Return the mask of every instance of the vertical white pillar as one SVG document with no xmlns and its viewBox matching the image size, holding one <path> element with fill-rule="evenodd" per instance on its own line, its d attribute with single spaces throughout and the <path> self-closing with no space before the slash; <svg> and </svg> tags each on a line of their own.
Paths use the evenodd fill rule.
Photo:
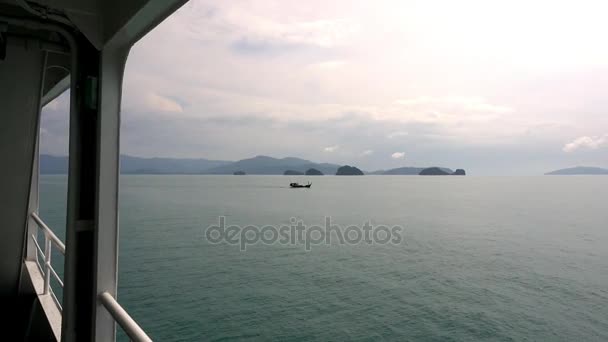
<svg viewBox="0 0 608 342">
<path fill-rule="evenodd" d="M 128 54 L 129 48 L 108 48 L 103 49 L 101 56 L 101 70 L 99 83 L 98 154 L 97 185 L 97 203 L 95 219 L 96 233 L 95 231 L 96 257 L 96 290 L 97 300 L 95 318 L 95 341 L 114 341 L 116 332 L 116 325 L 115 321 L 108 311 L 103 306 L 99 298 L 102 293 L 106 292 L 117 298 L 117 280 L 119 209 L 119 164 L 120 146 L 119 142 L 120 130 L 120 109 L 124 68 Z"/>
</svg>

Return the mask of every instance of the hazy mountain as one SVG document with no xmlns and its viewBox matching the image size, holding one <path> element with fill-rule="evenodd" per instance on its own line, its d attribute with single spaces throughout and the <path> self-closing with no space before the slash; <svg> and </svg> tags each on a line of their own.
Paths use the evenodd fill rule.
<svg viewBox="0 0 608 342">
<path fill-rule="evenodd" d="M 397 168 L 388 170 L 381 170 L 369 173 L 371 175 L 419 175 L 421 171 L 427 168 L 423 167 L 401 167 Z M 439 169 L 451 174 L 453 172 L 450 168 L 440 167 Z"/>
<path fill-rule="evenodd" d="M 322 172 L 316 169 L 312 168 L 310 169 L 308 169 L 305 173 L 305 175 L 318 176 L 322 176 L 323 174 Z"/>
<path fill-rule="evenodd" d="M 315 163 L 311 161 L 298 158 L 290 157 L 280 159 L 266 156 L 258 156 L 242 160 L 221 166 L 208 169 L 205 173 L 210 174 L 231 174 L 238 170 L 244 171 L 248 174 L 282 175 L 287 169 L 304 173 L 307 169 L 314 168 L 325 174 L 334 174 L 340 165 L 325 163 Z"/>
<path fill-rule="evenodd" d="M 442 169 L 438 167 L 429 167 L 431 168 L 426 168 L 419 173 L 419 175 L 426 176 L 445 175 L 449 175 L 452 173 L 449 173 Z"/>
<path fill-rule="evenodd" d="M 335 175 L 337 170 L 341 165 L 326 163 L 317 163 L 296 157 L 276 158 L 265 156 L 258 156 L 237 161 L 228 161 L 216 160 L 183 158 L 144 158 L 125 155 L 121 155 L 121 173 L 126 174 L 224 174 L 231 175 L 238 171 L 242 171 L 247 174 L 282 175 L 289 170 L 298 173 L 304 173 L 310 169 L 319 170 L 322 174 Z M 42 174 L 67 174 L 68 166 L 68 158 L 64 156 L 55 156 L 43 154 L 40 157 L 40 169 Z M 375 171 L 367 174 L 378 175 L 418 175 L 425 167 L 401 167 L 395 169 Z M 446 172 L 452 174 L 452 170 L 448 168 L 440 167 Z"/>
<path fill-rule="evenodd" d="M 579 166 L 577 167 L 569 168 L 556 170 L 551 172 L 546 173 L 545 175 L 608 175 L 608 169 L 605 169 L 597 167 L 589 167 Z"/>
<path fill-rule="evenodd" d="M 225 161 L 202 159 L 155 158 L 144 158 L 125 155 L 121 155 L 121 173 L 126 174 L 199 174 L 208 169 L 232 163 L 229 161 Z M 67 174 L 68 166 L 68 156 L 56 156 L 40 154 L 40 172 L 43 174 Z"/>
<path fill-rule="evenodd" d="M 336 173 L 337 176 L 361 176 L 365 174 L 361 171 L 361 170 L 356 167 L 347 165 L 346 165 L 339 168 L 338 169 Z"/>
<path fill-rule="evenodd" d="M 121 155 L 121 172 L 126 174 L 131 173 L 160 174 L 197 174 L 202 173 L 210 168 L 217 167 L 231 163 L 230 161 L 213 160 L 203 159 L 204 158 L 196 159 L 160 158 L 146 158 L 134 157 L 126 155 Z"/>
<path fill-rule="evenodd" d="M 65 156 L 56 156 L 41 154 L 39 158 L 40 168 L 40 174 L 67 174 L 68 166 L 68 158 Z"/>
</svg>

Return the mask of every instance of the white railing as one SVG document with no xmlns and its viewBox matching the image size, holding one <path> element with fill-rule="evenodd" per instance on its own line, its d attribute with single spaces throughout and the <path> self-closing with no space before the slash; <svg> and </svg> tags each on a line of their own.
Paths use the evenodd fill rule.
<svg viewBox="0 0 608 342">
<path fill-rule="evenodd" d="M 112 295 L 107 292 L 103 292 L 99 297 L 99 299 L 103 305 L 132 341 L 141 342 L 151 342 L 152 340 L 136 322 L 132 318 L 120 305 Z"/>
<path fill-rule="evenodd" d="M 32 234 L 31 236 L 40 258 L 41 256 L 44 264 L 42 266 L 39 258 L 36 258 L 37 264 L 44 277 L 43 295 L 50 294 L 58 308 L 62 311 L 62 307 L 60 302 L 56 296 L 50 284 L 51 274 L 63 289 L 64 285 L 63 282 L 52 266 L 51 262 L 52 252 L 52 246 L 54 245 L 61 254 L 65 256 L 65 245 L 40 218 L 36 213 L 31 213 L 32 218 L 40 230 L 44 235 L 44 251 L 40 246 L 35 235 Z"/>
<path fill-rule="evenodd" d="M 35 212 L 30 214 L 39 229 L 44 235 L 44 251 L 40 246 L 35 235 L 32 234 L 31 237 L 39 255 L 43 259 L 43 264 L 40 263 L 40 258 L 37 258 L 37 265 L 44 277 L 44 281 L 43 294 L 49 294 L 53 299 L 60 311 L 62 311 L 62 307 L 50 284 L 50 278 L 52 274 L 63 289 L 64 285 L 62 280 L 51 265 L 52 246 L 54 245 L 61 254 L 65 256 L 65 245 L 42 220 Z M 129 337 L 132 341 L 143 342 L 152 342 L 150 338 L 143 330 L 120 305 L 112 295 L 107 292 L 103 292 L 99 297 L 100 302 Z"/>
</svg>

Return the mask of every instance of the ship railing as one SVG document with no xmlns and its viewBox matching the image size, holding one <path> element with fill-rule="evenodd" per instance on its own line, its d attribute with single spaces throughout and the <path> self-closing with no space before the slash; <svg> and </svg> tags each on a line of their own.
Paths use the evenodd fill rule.
<svg viewBox="0 0 608 342">
<path fill-rule="evenodd" d="M 151 339 L 145 332 L 121 306 L 111 294 L 107 292 L 103 292 L 99 297 L 99 299 L 103 305 L 110 314 L 132 341 L 143 342 L 151 342 Z"/>
<path fill-rule="evenodd" d="M 36 262 L 40 271 L 44 277 L 43 294 L 50 295 L 60 311 L 62 311 L 61 303 L 58 299 L 50 285 L 51 275 L 55 278 L 63 290 L 64 284 L 61 278 L 52 266 L 51 261 L 52 250 L 53 246 L 65 257 L 66 248 L 64 244 L 36 213 L 31 213 L 31 216 L 39 230 L 44 236 L 44 250 L 40 245 L 34 233 L 31 236 L 39 257 Z M 99 295 L 99 300 L 115 321 L 129 337 L 132 341 L 143 342 L 153 341 L 135 321 L 122 307 L 111 294 L 106 291 Z"/>
<path fill-rule="evenodd" d="M 53 276 L 63 290 L 64 285 L 63 281 L 53 267 L 51 262 L 52 258 L 52 247 L 54 246 L 61 254 L 65 256 L 65 245 L 43 221 L 36 213 L 31 213 L 31 216 L 39 230 L 44 236 L 44 249 L 39 245 L 37 238 L 34 234 L 30 236 L 36 248 L 39 257 L 36 259 L 36 263 L 40 271 L 44 277 L 43 294 L 45 295 L 49 294 L 59 309 L 61 312 L 62 310 L 61 301 L 59 301 L 50 284 L 51 276 Z"/>
</svg>

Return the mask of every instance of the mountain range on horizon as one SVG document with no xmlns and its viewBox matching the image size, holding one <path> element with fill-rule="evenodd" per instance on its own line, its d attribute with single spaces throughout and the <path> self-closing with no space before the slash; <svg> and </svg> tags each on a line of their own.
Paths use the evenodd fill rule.
<svg viewBox="0 0 608 342">
<path fill-rule="evenodd" d="M 243 159 L 238 161 L 208 169 L 202 173 L 209 174 L 233 174 L 234 172 L 243 171 L 248 174 L 269 175 L 281 175 L 287 170 L 299 171 L 303 173 L 312 168 L 319 170 L 324 174 L 334 174 L 341 165 L 326 163 L 317 163 L 307 160 L 293 157 L 279 158 L 281 159 L 261 155 L 251 158 Z"/>
<path fill-rule="evenodd" d="M 327 175 L 334 175 L 341 165 L 330 163 L 319 163 L 295 157 L 275 158 L 261 155 L 236 161 L 214 160 L 199 158 L 147 158 L 124 155 L 120 155 L 121 174 L 208 174 L 227 175 L 242 171 L 247 174 L 260 175 L 283 175 L 287 169 L 304 173 L 310 169 L 316 169 Z M 68 156 L 56 156 L 45 154 L 40 154 L 40 174 L 67 174 L 68 166 Z M 418 175 L 425 167 L 401 167 L 393 169 L 364 172 L 370 175 Z M 448 173 L 453 173 L 451 168 L 440 167 Z"/>
<path fill-rule="evenodd" d="M 208 169 L 232 163 L 232 161 L 212 160 L 201 158 L 160 158 L 156 157 L 152 158 L 145 158 L 126 155 L 120 155 L 121 174 L 199 174 Z M 68 166 L 68 156 L 56 156 L 45 154 L 40 154 L 40 174 L 67 174 Z"/>
<path fill-rule="evenodd" d="M 214 160 L 202 158 L 167 158 L 153 157 L 149 158 L 126 155 L 120 155 L 121 174 L 208 174 L 227 175 L 242 171 L 247 174 L 258 175 L 282 175 L 288 170 L 304 173 L 309 169 L 316 169 L 327 175 L 334 175 L 341 165 L 332 163 L 319 163 L 304 159 L 293 157 L 277 158 L 261 155 L 236 161 L 220 160 Z M 68 157 L 45 154 L 40 154 L 40 174 L 67 174 L 68 166 Z M 545 175 L 608 175 L 608 168 L 579 166 L 561 169 L 545 173 Z M 371 171 L 363 171 L 367 175 L 417 175 L 427 167 L 417 167 L 407 166 L 392 169 Z M 442 167 L 437 167 L 450 174 L 454 173 L 451 168 Z"/>
<path fill-rule="evenodd" d="M 578 166 L 576 167 L 561 169 L 545 173 L 545 175 L 608 175 L 608 169 L 596 167 L 582 166 Z"/>
<path fill-rule="evenodd" d="M 428 168 L 426 167 L 401 167 L 387 170 L 380 170 L 368 173 L 368 174 L 373 175 L 419 175 L 421 171 Z M 438 168 L 450 174 L 454 172 L 451 168 L 440 167 Z"/>
</svg>

